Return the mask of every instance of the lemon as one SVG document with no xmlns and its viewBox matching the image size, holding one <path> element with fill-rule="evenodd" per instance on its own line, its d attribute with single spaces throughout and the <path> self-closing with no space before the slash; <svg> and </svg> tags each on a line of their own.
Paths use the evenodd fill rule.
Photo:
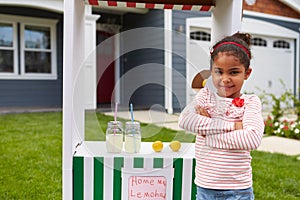
<svg viewBox="0 0 300 200">
<path fill-rule="evenodd" d="M 202 86 L 205 87 L 207 80 L 208 79 L 204 79 L 202 83 Z"/>
<path fill-rule="evenodd" d="M 172 150 L 173 151 L 175 152 L 179 151 L 181 147 L 181 143 L 178 141 L 172 141 L 169 145 L 169 146 Z"/>
<path fill-rule="evenodd" d="M 163 148 L 163 143 L 160 141 L 155 141 L 154 143 L 153 141 L 152 148 L 155 152 L 160 152 Z"/>
</svg>

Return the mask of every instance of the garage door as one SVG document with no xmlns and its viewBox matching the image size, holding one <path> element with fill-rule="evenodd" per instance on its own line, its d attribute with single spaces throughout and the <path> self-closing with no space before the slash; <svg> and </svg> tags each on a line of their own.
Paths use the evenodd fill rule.
<svg viewBox="0 0 300 200">
<path fill-rule="evenodd" d="M 295 54 L 294 45 L 295 47 L 294 41 L 288 38 L 265 37 L 257 35 L 253 35 L 252 44 L 252 48 L 253 58 L 251 64 L 253 70 L 252 74 L 246 83 L 243 89 L 247 92 L 251 92 L 260 93 L 259 89 L 260 90 L 264 90 L 269 93 L 275 94 L 277 96 L 285 92 L 285 88 L 281 82 L 283 82 L 287 89 L 292 90 L 294 85 L 294 58 Z"/>
</svg>

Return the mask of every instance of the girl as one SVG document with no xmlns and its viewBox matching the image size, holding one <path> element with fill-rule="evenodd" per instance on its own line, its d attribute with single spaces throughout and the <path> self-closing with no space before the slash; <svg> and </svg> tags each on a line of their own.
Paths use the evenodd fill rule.
<svg viewBox="0 0 300 200">
<path fill-rule="evenodd" d="M 197 133 L 195 145 L 196 169 L 196 173 L 195 182 L 197 186 L 197 200 L 225 199 L 229 200 L 234 199 L 254 199 L 252 187 L 252 177 L 251 158 L 250 151 L 258 148 L 261 142 L 264 128 L 264 124 L 261 112 L 261 100 L 254 94 L 249 95 L 241 94 L 241 90 L 245 80 L 248 79 L 252 71 L 250 67 L 251 52 L 249 47 L 251 38 L 249 34 L 237 33 L 233 35 L 225 38 L 215 44 L 211 52 L 211 73 L 214 90 L 209 89 L 206 87 L 200 90 L 196 96 L 195 101 L 186 107 L 182 112 L 179 119 L 179 126 L 184 129 Z"/>
</svg>

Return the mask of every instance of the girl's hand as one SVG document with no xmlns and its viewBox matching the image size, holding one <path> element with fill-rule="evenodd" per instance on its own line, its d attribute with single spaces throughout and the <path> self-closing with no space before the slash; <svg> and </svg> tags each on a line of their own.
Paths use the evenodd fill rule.
<svg viewBox="0 0 300 200">
<path fill-rule="evenodd" d="M 240 122 L 235 122 L 235 130 L 239 130 L 243 129 L 243 125 L 241 120 Z"/>
<path fill-rule="evenodd" d="M 195 106 L 196 113 L 206 117 L 212 118 L 211 117 L 207 111 L 207 110 L 204 109 L 198 105 Z"/>
</svg>

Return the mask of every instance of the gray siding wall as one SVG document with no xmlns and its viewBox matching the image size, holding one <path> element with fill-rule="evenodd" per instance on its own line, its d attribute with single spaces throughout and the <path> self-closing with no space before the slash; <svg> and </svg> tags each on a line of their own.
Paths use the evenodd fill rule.
<svg viewBox="0 0 300 200">
<path fill-rule="evenodd" d="M 41 106 L 62 107 L 62 65 L 63 61 L 62 58 L 62 54 L 63 45 L 62 47 L 63 33 L 63 15 L 55 13 L 42 10 L 35 9 L 24 7 L 16 7 L 0 6 L 0 14 L 6 14 L 24 16 L 56 19 L 58 20 L 57 27 L 57 80 L 8 80 L 0 79 L 0 107 L 4 107 L 37 106 Z"/>
<path fill-rule="evenodd" d="M 157 104 L 164 106 L 164 41 L 164 33 L 162 28 L 164 27 L 164 10 L 151 10 L 146 14 L 125 14 L 123 20 L 123 31 L 129 30 L 130 34 L 121 38 L 121 51 L 126 52 L 121 58 L 121 74 L 123 81 L 124 88 L 121 89 L 122 94 L 121 95 L 124 104 L 133 103 L 137 107 L 150 108 L 152 105 Z M 130 49 L 128 53 L 128 48 Z"/>
<path fill-rule="evenodd" d="M 186 33 L 186 19 L 194 17 L 205 17 L 210 16 L 210 12 L 185 11 L 174 10 L 172 13 L 172 28 L 174 32 L 178 28 L 176 27 L 182 26 L 183 30 L 181 34 L 174 33 L 172 38 L 173 42 L 173 52 L 175 52 L 172 57 L 173 77 L 172 75 L 173 83 L 173 108 L 175 112 L 179 112 L 185 107 L 186 103 L 186 65 L 186 36 L 182 35 Z"/>
</svg>

